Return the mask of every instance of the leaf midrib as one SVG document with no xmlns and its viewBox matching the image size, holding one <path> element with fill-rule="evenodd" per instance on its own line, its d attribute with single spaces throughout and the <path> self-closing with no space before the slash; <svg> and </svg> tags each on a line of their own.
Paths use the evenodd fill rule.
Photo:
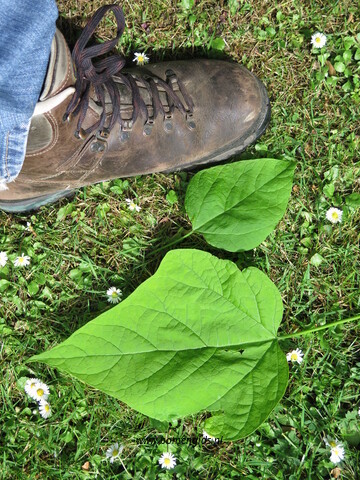
<svg viewBox="0 0 360 480">
<path fill-rule="evenodd" d="M 136 355 L 158 353 L 168 353 L 192 351 L 200 351 L 206 349 L 214 349 L 219 351 L 234 350 L 236 351 L 252 347 L 258 347 L 274 341 L 276 337 L 270 339 L 256 342 L 242 343 L 234 345 L 218 346 L 204 346 L 180 349 L 164 349 L 146 350 L 131 352 L 126 352 L 106 354 L 102 353 L 98 354 L 91 354 L 84 352 L 84 354 L 75 356 L 67 357 L 62 356 L 58 357 L 50 356 L 49 360 L 60 358 L 64 361 L 75 359 L 79 359 L 95 357 L 95 358 L 104 357 L 115 357 L 132 355 Z M 71 347 L 78 350 L 82 350 L 82 347 L 71 345 L 66 345 L 66 342 L 47 352 L 50 353 L 56 349 L 62 350 L 65 347 Z M 38 361 L 37 358 L 43 357 L 46 359 L 46 351 L 29 359 L 28 361 Z M 81 335 L 93 336 L 91 337 L 99 338 L 98 336 L 86 333 Z M 116 346 L 112 344 L 116 349 Z"/>
</svg>

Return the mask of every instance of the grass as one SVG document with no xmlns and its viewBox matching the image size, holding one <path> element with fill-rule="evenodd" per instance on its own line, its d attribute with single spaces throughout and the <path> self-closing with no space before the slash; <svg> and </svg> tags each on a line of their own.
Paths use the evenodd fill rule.
<svg viewBox="0 0 360 480">
<path fill-rule="evenodd" d="M 295 341 L 283 341 L 284 352 L 299 346 L 305 353 L 304 364 L 291 366 L 289 389 L 264 426 L 242 441 L 203 445 L 197 442 L 202 432 L 201 423 L 205 414 L 182 420 L 168 426 L 144 417 L 122 403 L 60 373 L 37 364 L 27 367 L 26 359 L 61 342 L 82 325 L 109 308 L 105 293 L 111 285 L 121 288 L 125 297 L 156 270 L 165 251 L 151 257 L 151 252 L 191 228 L 182 203 L 191 173 L 155 175 L 107 182 L 79 191 L 73 200 L 45 207 L 32 216 L 0 214 L 0 250 L 7 251 L 11 261 L 23 251 L 32 258 L 30 267 L 16 270 L 10 263 L 0 270 L 0 338 L 1 398 L 0 479 L 171 479 L 314 479 L 336 478 L 355 480 L 360 476 L 360 449 L 352 434 L 359 429 L 360 382 L 359 326 L 350 324 Z M 347 66 L 351 72 L 342 72 L 326 77 L 330 65 L 340 64 L 347 36 L 355 39 L 360 27 L 357 2 L 295 2 L 187 0 L 123 1 L 128 26 L 119 49 L 131 59 L 132 52 L 146 50 L 152 62 L 172 58 L 220 55 L 211 45 L 224 46 L 222 53 L 245 65 L 263 80 L 271 98 L 272 120 L 264 136 L 240 158 L 270 157 L 295 159 L 297 163 L 293 192 L 286 215 L 272 234 L 256 250 L 235 255 L 210 249 L 200 236 L 186 239 L 181 246 L 199 248 L 236 261 L 241 269 L 252 264 L 265 271 L 280 289 L 285 306 L 282 334 L 349 316 L 360 311 L 359 280 L 360 271 L 359 230 L 360 210 L 346 205 L 346 197 L 359 190 L 359 90 L 356 82 L 360 67 L 354 52 Z M 59 0 L 60 26 L 73 44 L 78 31 L 103 1 Z M 24 379 L 35 374 L 50 385 L 53 417 L 43 421 L 22 390 Z M 170 447 L 179 461 L 174 473 L 161 470 L 156 461 L 167 446 L 146 444 L 147 436 L 166 437 L 180 437 L 185 443 Z M 347 459 L 340 464 L 341 476 L 337 478 L 323 439 L 328 436 L 344 442 Z M 310 48 L 310 35 L 318 30 L 327 34 L 326 59 Z M 107 448 L 117 441 L 125 446 L 121 462 L 109 463 L 104 456 Z M 344 210 L 343 223 L 334 226 L 325 221 L 325 210 L 334 205 Z M 98 31 L 99 38 L 110 38 L 115 27 L 110 17 Z M 142 209 L 138 214 L 128 211 L 124 198 L 136 198 Z M 314 254 L 322 255 L 320 265 L 314 259 Z M 225 43 L 212 43 L 220 37 Z"/>
</svg>

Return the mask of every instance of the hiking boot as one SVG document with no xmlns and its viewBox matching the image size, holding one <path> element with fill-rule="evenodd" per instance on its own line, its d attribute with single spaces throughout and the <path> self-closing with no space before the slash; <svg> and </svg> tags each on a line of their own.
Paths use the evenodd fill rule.
<svg viewBox="0 0 360 480">
<path fill-rule="evenodd" d="M 232 62 L 204 59 L 164 62 L 124 70 L 125 59 L 116 55 L 95 61 L 91 60 L 110 51 L 116 46 L 124 30 L 125 22 L 121 7 L 110 5 L 100 8 L 85 28 L 74 48 L 72 58 L 64 38 L 58 30 L 52 44 L 49 66 L 43 90 L 31 121 L 25 160 L 21 171 L 15 181 L 7 184 L 8 189 L 0 192 L 0 208 L 9 212 L 22 212 L 34 209 L 68 195 L 83 186 L 112 179 L 159 172 L 171 172 L 201 165 L 208 165 L 225 159 L 243 150 L 263 133 L 270 119 L 269 99 L 262 83 L 244 67 Z M 114 13 L 118 26 L 116 38 L 99 45 L 85 47 L 103 16 L 110 10 Z"/>
</svg>

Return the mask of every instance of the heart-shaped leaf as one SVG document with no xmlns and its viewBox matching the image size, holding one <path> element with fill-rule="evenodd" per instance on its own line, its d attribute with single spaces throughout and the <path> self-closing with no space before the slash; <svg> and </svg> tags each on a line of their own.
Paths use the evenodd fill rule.
<svg viewBox="0 0 360 480">
<path fill-rule="evenodd" d="M 251 268 L 241 271 L 230 261 L 220 260 L 208 253 L 195 250 L 174 250 L 166 255 L 155 275 L 143 283 L 126 300 L 81 328 L 63 343 L 49 351 L 33 357 L 29 361 L 41 361 L 58 368 L 123 401 L 142 413 L 162 421 L 184 416 L 203 410 L 213 411 L 216 415 L 208 421 L 208 433 L 230 439 L 240 438 L 250 433 L 264 421 L 285 391 L 288 377 L 288 368 L 285 356 L 280 350 L 276 338 L 283 311 L 281 296 L 275 286 L 259 269 Z"/>
<path fill-rule="evenodd" d="M 288 160 L 264 159 L 248 160 L 214 167 L 198 172 L 190 181 L 186 194 L 185 207 L 193 226 L 193 231 L 203 234 L 207 242 L 212 245 L 232 252 L 249 250 L 259 245 L 273 230 L 277 224 L 284 215 L 291 191 L 295 164 Z"/>
</svg>

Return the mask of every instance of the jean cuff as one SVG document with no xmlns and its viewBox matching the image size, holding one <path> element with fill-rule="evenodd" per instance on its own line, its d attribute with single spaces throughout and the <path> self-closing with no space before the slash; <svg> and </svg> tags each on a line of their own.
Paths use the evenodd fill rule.
<svg viewBox="0 0 360 480">
<path fill-rule="evenodd" d="M 10 131 L 0 132 L 0 137 L 2 140 L 2 144 L 0 150 L 1 154 L 0 159 L 0 190 L 7 189 L 5 184 L 14 180 L 18 175 L 23 165 L 30 125 L 30 120 L 26 123 L 22 123 L 18 126 L 13 127 Z"/>
</svg>

